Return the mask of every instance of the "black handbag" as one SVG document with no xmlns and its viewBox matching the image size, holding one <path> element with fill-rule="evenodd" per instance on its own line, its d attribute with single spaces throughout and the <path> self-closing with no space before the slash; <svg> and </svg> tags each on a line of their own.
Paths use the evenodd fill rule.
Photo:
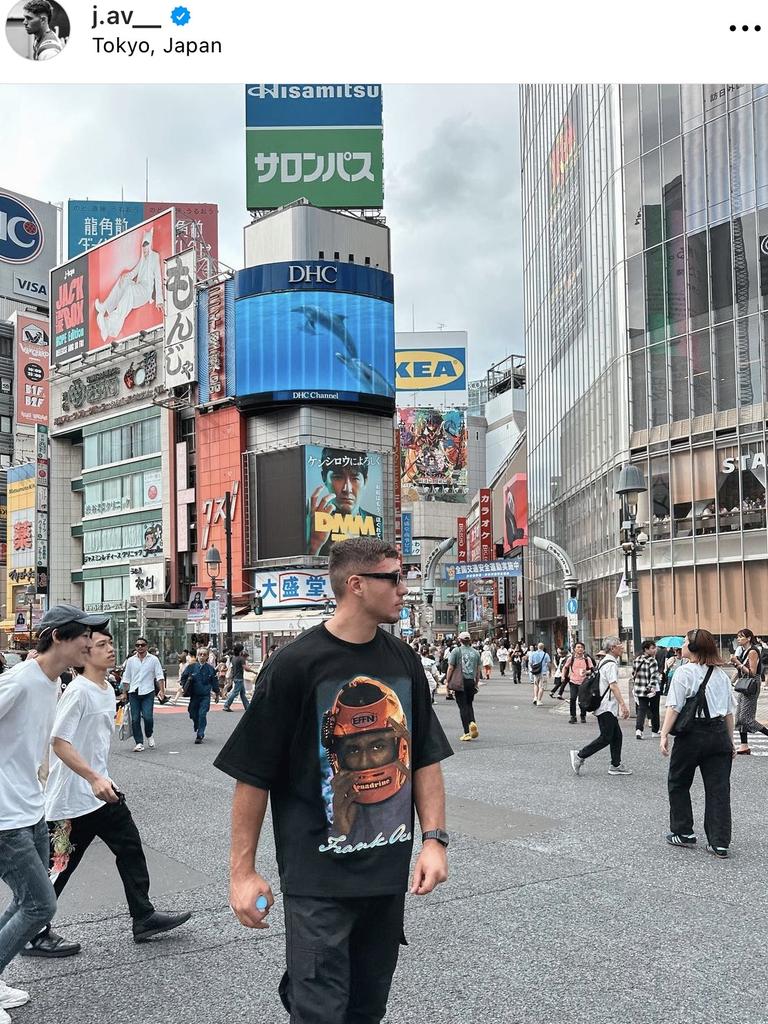
<svg viewBox="0 0 768 1024">
<path fill-rule="evenodd" d="M 702 717 L 706 719 L 711 718 L 705 696 L 706 686 L 714 670 L 714 666 L 710 666 L 697 692 L 686 700 L 670 732 L 673 736 L 678 737 L 689 732 L 695 719 Z"/>
<path fill-rule="evenodd" d="M 734 691 L 749 698 L 756 696 L 759 691 L 760 682 L 759 677 L 750 675 L 744 676 L 740 672 L 733 685 Z M 745 651 L 741 661 L 742 665 L 748 664 L 748 658 L 751 650 L 757 650 L 755 646 L 751 646 Z M 758 661 L 758 669 L 759 671 L 760 661 Z M 758 657 L 760 653 L 758 650 Z"/>
</svg>

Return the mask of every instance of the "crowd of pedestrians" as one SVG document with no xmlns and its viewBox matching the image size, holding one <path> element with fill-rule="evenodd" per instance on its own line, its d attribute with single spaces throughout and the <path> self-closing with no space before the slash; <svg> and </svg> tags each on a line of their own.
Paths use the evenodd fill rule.
<svg viewBox="0 0 768 1024">
<path fill-rule="evenodd" d="M 241 701 L 246 710 L 214 764 L 235 779 L 229 904 L 242 925 L 264 929 L 275 895 L 255 865 L 260 830 L 270 797 L 286 925 L 286 968 L 279 995 L 294 1020 L 382 1020 L 401 942 L 414 819 L 417 814 L 423 842 L 409 881 L 411 894 L 425 895 L 447 878 L 447 842 L 441 761 L 452 752 L 433 709 L 436 694 L 455 701 L 461 722 L 460 741 L 469 744 L 481 738 L 474 700 L 496 664 L 502 680 L 512 665 L 510 686 L 520 685 L 526 669 L 535 705 L 569 699 L 569 726 L 594 720 L 598 735 L 570 751 L 571 768 L 578 777 L 589 760 L 607 748 L 609 776 L 632 775 L 622 759 L 622 719 L 629 719 L 634 703 L 636 740 L 643 740 L 647 721 L 662 757 L 668 757 L 669 844 L 677 849 L 697 846 L 690 791 L 697 768 L 705 788 L 704 831 L 709 852 L 726 859 L 731 842 L 730 776 L 734 756 L 749 752 L 749 735 L 768 731 L 757 718 L 758 699 L 768 657 L 752 630 L 740 629 L 733 655 L 724 661 L 707 629 L 689 630 L 679 648 L 663 650 L 649 639 L 632 662 L 629 702 L 621 690 L 619 668 L 626 649 L 619 637 L 610 637 L 591 655 L 580 641 L 551 655 L 543 642 L 525 647 L 504 637 L 473 640 L 469 632 L 435 643 L 419 638 L 408 647 L 378 626 L 399 621 L 406 590 L 396 549 L 379 540 L 360 539 L 333 546 L 329 572 L 337 603 L 335 615 L 279 651 L 270 649 L 249 704 L 245 691 L 246 654 L 239 644 L 220 662 L 206 646 L 183 654 L 178 692 L 188 699 L 195 744 L 204 743 L 211 700 Z M 130 707 L 135 751 L 154 746 L 153 701 L 166 699 L 163 668 L 142 637 L 119 673 L 107 619 L 62 604 L 47 611 L 41 622 L 36 652 L 0 676 L 0 873 L 13 898 L 0 918 L 0 974 L 15 956 L 61 958 L 78 954 L 81 946 L 53 930 L 58 898 L 96 837 L 114 854 L 137 944 L 161 936 L 190 920 L 191 912 L 166 913 L 156 908 L 139 828 L 108 763 L 117 699 Z M 0 979 L 0 1024 L 9 1024 L 8 1009 L 27 1003 L 30 995 Z M 323 947 L 323 972 L 314 971 L 314 950 Z"/>
</svg>

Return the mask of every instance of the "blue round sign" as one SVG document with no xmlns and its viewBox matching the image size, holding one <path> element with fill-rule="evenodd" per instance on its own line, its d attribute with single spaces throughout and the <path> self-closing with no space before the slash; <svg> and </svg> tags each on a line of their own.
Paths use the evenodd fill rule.
<svg viewBox="0 0 768 1024">
<path fill-rule="evenodd" d="M 404 621 L 410 619 L 411 612 L 409 608 L 403 607 L 400 611 L 400 619 Z"/>
<path fill-rule="evenodd" d="M 17 197 L 4 193 L 0 193 L 0 261 L 16 264 L 28 263 L 37 257 L 43 248 L 44 236 L 42 225 L 32 210 Z"/>
<path fill-rule="evenodd" d="M 578 600 L 575 598 L 569 598 L 567 602 L 567 612 L 570 614 L 576 614 L 578 611 Z"/>
</svg>

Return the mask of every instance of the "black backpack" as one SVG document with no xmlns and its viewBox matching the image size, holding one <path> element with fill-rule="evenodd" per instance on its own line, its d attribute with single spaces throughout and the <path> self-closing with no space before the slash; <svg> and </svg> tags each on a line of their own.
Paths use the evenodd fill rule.
<svg viewBox="0 0 768 1024">
<path fill-rule="evenodd" d="M 601 667 L 605 663 L 605 658 L 585 676 L 579 688 L 578 703 L 583 714 L 596 711 L 610 688 L 610 683 L 606 690 L 601 690 Z"/>
</svg>

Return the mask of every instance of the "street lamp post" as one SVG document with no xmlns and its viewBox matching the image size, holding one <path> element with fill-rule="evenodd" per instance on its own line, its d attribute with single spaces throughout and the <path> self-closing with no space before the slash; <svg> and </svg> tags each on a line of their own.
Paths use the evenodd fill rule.
<svg viewBox="0 0 768 1024">
<path fill-rule="evenodd" d="M 621 470 L 615 493 L 622 499 L 621 545 L 625 560 L 625 579 L 630 591 L 632 608 L 632 642 L 634 657 L 642 654 L 642 642 L 637 571 L 637 552 L 645 547 L 649 538 L 644 532 L 637 529 L 637 509 L 638 495 L 647 491 L 642 472 L 635 464 L 625 464 Z"/>
<path fill-rule="evenodd" d="M 205 564 L 207 573 L 211 581 L 212 589 L 212 603 L 217 601 L 216 592 L 216 588 L 221 566 L 221 556 L 218 550 L 215 546 L 210 546 L 206 552 L 205 559 Z M 218 627 L 216 633 L 211 632 L 212 641 L 211 646 L 218 649 Z M 211 612 L 209 607 L 209 632 L 211 624 Z"/>
<path fill-rule="evenodd" d="M 227 649 L 231 654 L 233 646 L 233 636 L 232 617 L 233 613 L 232 602 L 232 545 L 231 536 L 232 532 L 231 509 L 231 494 L 229 490 L 225 494 L 225 547 L 226 569 L 226 608 L 227 618 L 226 639 Z"/>
</svg>

